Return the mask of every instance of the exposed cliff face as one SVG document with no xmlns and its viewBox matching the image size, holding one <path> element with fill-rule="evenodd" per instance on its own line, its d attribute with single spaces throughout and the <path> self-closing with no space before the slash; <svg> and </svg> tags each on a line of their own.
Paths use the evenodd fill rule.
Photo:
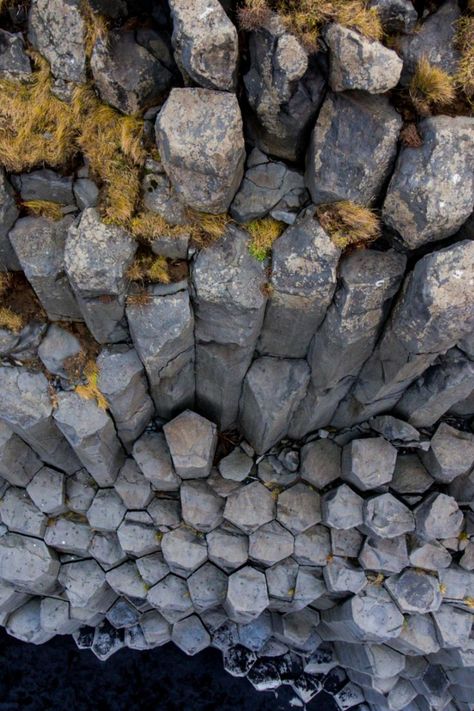
<svg viewBox="0 0 474 711">
<path fill-rule="evenodd" d="M 423 8 L 407 0 L 314 4 L 303 1 L 298 15 L 285 3 L 248 2 L 237 11 L 232 2 L 173 0 L 159 6 L 112 0 L 33 0 L 27 13 L 24 3 L 0 3 L 0 343 L 0 623 L 17 638 L 39 644 L 58 634 L 69 634 L 103 660 L 125 645 L 142 650 L 172 641 L 190 655 L 212 644 L 223 652 L 225 668 L 263 690 L 289 682 L 304 703 L 317 695 L 329 670 L 341 667 L 335 698 L 340 709 L 472 709 L 474 569 L 474 274 L 473 209 L 474 119 L 469 116 L 472 13 L 452 0 Z"/>
</svg>

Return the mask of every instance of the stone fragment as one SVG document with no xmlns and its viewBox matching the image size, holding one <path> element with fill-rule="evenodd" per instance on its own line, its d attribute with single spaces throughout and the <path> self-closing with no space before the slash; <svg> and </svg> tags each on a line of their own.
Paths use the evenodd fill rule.
<svg viewBox="0 0 474 711">
<path fill-rule="evenodd" d="M 239 447 L 235 447 L 228 455 L 221 459 L 218 465 L 219 471 L 223 478 L 233 481 L 242 482 L 251 474 L 253 467 L 253 459 Z"/>
<path fill-rule="evenodd" d="M 395 466 L 397 455 L 396 449 L 382 437 L 353 440 L 344 447 L 342 455 L 342 478 L 363 491 L 377 488 L 391 481 Z"/>
<path fill-rule="evenodd" d="M 43 538 L 47 525 L 47 518 L 31 499 L 27 492 L 22 489 L 15 487 L 9 487 L 0 500 L 0 520 L 10 531 L 39 538 Z"/>
<path fill-rule="evenodd" d="M 206 537 L 208 548 L 208 555 L 210 560 L 225 571 L 230 572 L 240 567 L 246 563 L 248 559 L 248 540 L 247 536 L 241 534 L 238 530 L 234 530 L 230 527 L 221 526 L 208 533 Z"/>
<path fill-rule="evenodd" d="M 137 557 L 143 556 L 157 551 L 160 547 L 160 537 L 156 532 L 150 515 L 146 512 L 128 512 L 119 527 L 117 533 L 120 544 L 125 553 Z"/>
<path fill-rule="evenodd" d="M 148 592 L 147 599 L 149 603 L 159 611 L 168 622 L 174 623 L 190 615 L 193 611 L 193 607 L 185 580 L 172 574 L 170 574 L 151 588 Z"/>
<path fill-rule="evenodd" d="M 114 484 L 114 487 L 127 509 L 142 509 L 147 507 L 151 500 L 153 495 L 149 481 L 144 476 L 133 459 L 127 459 L 122 467 Z"/>
<path fill-rule="evenodd" d="M 305 357 L 312 336 L 323 320 L 334 293 L 336 285 L 336 270 L 340 254 L 340 250 L 322 228 L 316 217 L 313 208 L 309 210 L 283 233 L 272 245 L 272 270 L 270 282 L 272 290 L 267 306 L 261 334 L 257 347 L 260 353 L 275 356 L 297 358 Z"/>
<path fill-rule="evenodd" d="M 4 270 L 18 270 L 20 266 L 14 250 L 9 240 L 8 233 L 18 217 L 19 212 L 15 201 L 14 192 L 10 184 L 7 179 L 5 171 L 1 167 L 0 174 L 0 267 Z"/>
<path fill-rule="evenodd" d="M 224 500 L 216 494 L 206 482 L 197 480 L 193 481 L 184 481 L 180 489 L 180 495 L 183 520 L 190 526 L 199 531 L 208 532 L 217 527 L 223 520 L 222 514 L 224 507 Z"/>
<path fill-rule="evenodd" d="M 27 487 L 28 494 L 36 505 L 42 512 L 55 516 L 67 510 L 65 499 L 65 478 L 64 474 L 49 467 L 42 467 L 35 475 Z"/>
<path fill-rule="evenodd" d="M 47 332 L 38 348 L 38 356 L 50 373 L 54 374 L 66 379 L 70 377 L 65 366 L 68 359 L 78 355 L 81 351 L 81 345 L 78 339 L 71 333 L 55 324 L 51 324 L 48 328 Z"/>
<path fill-rule="evenodd" d="M 474 118 L 437 116 L 424 119 L 419 127 L 423 142 L 420 148 L 403 147 L 401 151 L 385 199 L 382 215 L 383 222 L 396 232 L 405 247 L 413 249 L 430 242 L 441 240 L 455 233 L 471 214 L 474 197 L 474 181 L 470 169 L 474 156 Z"/>
<path fill-rule="evenodd" d="M 106 343 L 121 341 L 128 335 L 124 318 L 124 311 L 126 288 L 126 271 L 131 264 L 137 247 L 135 240 L 122 228 L 102 222 L 97 211 L 93 208 L 88 208 L 82 212 L 79 223 L 69 228 L 64 257 L 66 272 L 85 321 L 94 338 L 100 343 Z"/>
<path fill-rule="evenodd" d="M 72 220 L 68 217 L 56 223 L 46 218 L 40 217 L 25 217 L 18 220 L 9 234 L 9 238 L 17 256 L 19 262 L 28 280 L 35 291 L 50 320 L 68 320 L 77 321 L 82 320 L 81 313 L 64 270 L 65 247 L 68 229 Z"/>
<path fill-rule="evenodd" d="M 88 524 L 82 517 L 75 515 L 67 517 L 60 517 L 50 520 L 44 536 L 45 543 L 59 551 L 78 556 L 86 556 L 92 541 L 93 536 L 93 532 Z"/>
<path fill-rule="evenodd" d="M 411 1 L 412 0 L 369 0 L 369 7 L 376 9 L 380 18 L 384 28 L 389 32 L 394 32 L 409 33 L 414 30 L 418 18 L 417 13 Z"/>
<path fill-rule="evenodd" d="M 114 420 L 118 435 L 127 451 L 131 451 L 133 443 L 142 433 L 149 422 L 154 412 L 153 402 L 148 394 L 148 387 L 143 367 L 135 350 L 124 347 L 117 347 L 102 351 L 97 360 L 97 365 L 99 370 L 97 382 L 99 389 L 106 398 L 112 416 Z"/>
<path fill-rule="evenodd" d="M 384 575 L 389 575 L 399 573 L 409 565 L 409 560 L 405 535 L 389 539 L 375 536 L 370 536 L 365 539 L 361 550 L 358 557 L 360 565 L 366 570 L 371 570 Z"/>
<path fill-rule="evenodd" d="M 201 88 L 174 88 L 158 116 L 156 127 L 157 142 L 164 167 L 174 187 L 185 203 L 192 208 L 214 214 L 225 212 L 229 206 L 242 179 L 245 153 L 240 110 L 235 95 Z"/>
<path fill-rule="evenodd" d="M 28 22 L 28 39 L 33 46 L 50 64 L 53 75 L 59 79 L 83 84 L 86 80 L 86 24 L 81 14 L 80 0 L 34 0 L 29 11 Z"/>
<path fill-rule="evenodd" d="M 133 457 L 144 476 L 151 484 L 154 489 L 160 491 L 174 491 L 179 489 L 181 480 L 177 475 L 174 469 L 164 435 L 160 432 L 145 432 L 135 443 L 133 447 Z"/>
<path fill-rule="evenodd" d="M 384 583 L 385 586 L 400 609 L 404 613 L 418 613 L 423 614 L 436 611 L 440 607 L 442 600 L 439 583 L 436 577 L 423 572 L 412 569 L 408 569 L 400 574 L 392 576 L 386 579 Z"/>
<path fill-rule="evenodd" d="M 207 558 L 207 547 L 205 537 L 201 534 L 199 535 L 190 528 L 181 527 L 172 531 L 165 533 L 161 541 L 161 547 L 164 558 L 170 569 L 175 574 L 187 577 L 205 562 Z"/>
<path fill-rule="evenodd" d="M 286 610 L 288 605 L 293 601 L 296 590 L 296 584 L 299 567 L 297 562 L 292 558 L 288 558 L 266 569 L 265 574 L 270 602 L 269 607 L 270 610 Z"/>
<path fill-rule="evenodd" d="M 330 530 L 331 546 L 332 555 L 353 558 L 358 557 L 363 541 L 363 535 L 356 529 L 342 530 L 331 528 Z"/>
<path fill-rule="evenodd" d="M 401 126 L 401 118 L 385 97 L 354 92 L 350 94 L 328 94 L 318 117 L 312 136 L 307 160 L 306 183 L 315 204 L 348 200 L 365 205 L 373 205 L 390 174 L 396 157 L 398 136 Z M 353 145 L 360 146 L 357 151 L 350 150 Z"/>
<path fill-rule="evenodd" d="M 48 593 L 54 589 L 59 570 L 59 564 L 56 554 L 52 551 L 40 540 L 20 535 L 16 533 L 7 533 L 0 537 L 0 579 L 4 582 L 12 584 L 17 591 L 40 595 Z"/>
<path fill-rule="evenodd" d="M 423 463 L 435 481 L 445 484 L 449 484 L 457 477 L 469 472 L 474 464 L 474 434 L 456 429 L 445 422 L 441 422 L 430 442 L 430 449 L 420 455 Z"/>
<path fill-rule="evenodd" d="M 397 460 L 392 481 L 390 483 L 390 488 L 400 494 L 423 494 L 433 483 L 433 479 L 428 473 L 423 465 L 417 456 L 413 454 L 398 454 Z"/>
<path fill-rule="evenodd" d="M 359 526 L 363 521 L 363 515 L 362 511 L 363 503 L 363 499 L 344 483 L 321 497 L 321 512 L 323 523 L 330 527 L 338 529 L 348 529 Z"/>
<path fill-rule="evenodd" d="M 156 105 L 163 97 L 171 85 L 172 74 L 166 64 L 168 50 L 155 52 L 140 43 L 134 30 L 109 31 L 105 37 L 100 37 L 96 40 L 90 60 L 90 64 L 95 84 L 103 101 L 111 105 L 126 114 L 136 114 L 148 106 Z M 152 31 L 155 47 L 165 44 L 158 33 Z"/>
<path fill-rule="evenodd" d="M 73 180 L 71 176 L 63 176 L 55 171 L 43 168 L 43 169 L 17 175 L 12 177 L 12 181 L 24 201 L 39 200 L 52 201 L 64 205 L 74 205 L 73 188 Z"/>
<path fill-rule="evenodd" d="M 25 51 L 25 42 L 21 33 L 11 33 L 1 29 L 0 38 L 0 78 L 11 81 L 26 80 L 30 77 L 32 72 L 30 59 Z"/>
<path fill-rule="evenodd" d="M 436 653 L 439 649 L 439 644 L 437 640 L 436 630 L 431 615 L 415 614 L 404 615 L 405 622 L 397 639 L 390 641 L 390 646 L 404 654 L 413 655 L 426 655 Z"/>
<path fill-rule="evenodd" d="M 53 414 L 56 423 L 68 441 L 83 465 L 101 486 L 112 485 L 117 477 L 118 472 L 124 461 L 124 452 L 116 434 L 113 422 L 109 415 L 99 407 L 94 400 L 87 400 L 80 397 L 77 393 L 67 392 L 58 393 L 58 405 Z"/>
<path fill-rule="evenodd" d="M 393 538 L 415 530 L 415 520 L 412 512 L 390 493 L 386 493 L 369 499 L 364 502 L 363 512 L 364 516 L 364 524 L 372 533 L 381 538 Z"/>
<path fill-rule="evenodd" d="M 87 517 L 90 525 L 94 530 L 108 532 L 113 532 L 117 530 L 126 512 L 126 508 L 117 492 L 113 489 L 100 489 L 97 493 L 90 507 L 87 512 Z"/>
<path fill-rule="evenodd" d="M 240 488 L 234 493 L 227 497 L 224 512 L 224 518 L 249 535 L 261 526 L 271 521 L 275 515 L 275 503 L 271 492 L 259 482 L 254 482 Z"/>
<path fill-rule="evenodd" d="M 193 302 L 196 318 L 196 398 L 199 409 L 210 417 L 224 430 L 236 424 L 242 383 L 251 362 L 263 319 L 265 306 L 265 297 L 262 290 L 265 279 L 264 264 L 254 259 L 249 252 L 249 235 L 231 225 L 219 240 L 206 249 L 200 251 L 194 263 L 192 276 L 194 297 Z"/>
<path fill-rule="evenodd" d="M 179 526 L 182 520 L 180 506 L 180 502 L 176 500 L 156 496 L 148 506 L 147 510 L 158 530 L 164 533 Z"/>
<path fill-rule="evenodd" d="M 301 477 L 311 485 L 318 489 L 322 489 L 337 479 L 341 476 L 341 448 L 331 440 L 327 439 L 321 439 L 310 442 L 302 447 L 301 452 L 301 465 L 300 469 Z"/>
<path fill-rule="evenodd" d="M 156 610 L 151 610 L 140 617 L 140 626 L 148 646 L 152 648 L 163 645 L 170 641 L 171 637 L 171 632 L 169 623 Z"/>
<path fill-rule="evenodd" d="M 71 618 L 69 601 L 52 598 L 43 598 L 40 603 L 40 624 L 42 629 L 46 632 L 54 634 L 70 634 L 79 628 L 81 623 Z"/>
<path fill-rule="evenodd" d="M 248 623 L 257 617 L 267 608 L 269 601 L 265 577 L 265 575 L 249 565 L 229 575 L 228 584 L 227 595 L 224 607 L 231 620 L 241 623 Z"/>
<path fill-rule="evenodd" d="M 205 478 L 209 475 L 217 443 L 217 430 L 215 424 L 195 413 L 188 410 L 164 425 L 163 429 L 176 472 L 182 479 Z"/>
<path fill-rule="evenodd" d="M 66 500 L 68 508 L 75 513 L 84 514 L 88 509 L 95 495 L 97 486 L 96 482 L 88 473 L 85 469 L 81 469 L 66 479 Z"/>
<path fill-rule="evenodd" d="M 403 65 L 402 61 L 394 51 L 387 48 L 379 42 L 366 38 L 358 32 L 337 23 L 331 23 L 325 33 L 325 40 L 329 47 L 330 53 L 330 65 L 329 82 L 332 90 L 337 92 L 349 90 L 362 90 L 372 94 L 385 93 L 394 87 L 399 81 Z"/>
<path fill-rule="evenodd" d="M 25 642 L 36 644 L 42 644 L 46 642 L 54 636 L 54 632 L 43 629 L 41 625 L 41 602 L 40 598 L 34 598 L 10 614 L 7 621 L 6 630 L 10 635 Z"/>
<path fill-rule="evenodd" d="M 266 566 L 270 566 L 292 555 L 294 548 L 294 540 L 292 534 L 276 521 L 272 521 L 265 524 L 255 531 L 249 536 L 249 558 L 254 562 Z"/>
<path fill-rule="evenodd" d="M 184 652 L 189 656 L 193 656 L 210 645 L 210 637 L 206 629 L 197 615 L 192 615 L 174 623 L 171 636 L 173 642 Z"/>
<path fill-rule="evenodd" d="M 187 407 L 192 407 L 194 403 L 195 380 L 194 375 L 194 340 L 193 336 L 194 320 L 187 291 L 180 291 L 164 295 L 159 284 L 147 288 L 147 303 L 142 305 L 138 304 L 127 304 L 127 316 L 131 334 L 136 350 L 145 368 L 156 410 L 158 416 L 168 419 Z"/>
<path fill-rule="evenodd" d="M 205 88 L 226 91 L 235 90 L 238 55 L 238 40 L 237 31 L 218 0 L 199 0 L 190 4 L 187 0 L 171 0 L 170 6 L 173 23 L 172 42 L 176 61 L 185 80 L 190 80 Z"/>
<path fill-rule="evenodd" d="M 277 519 L 288 529 L 295 534 L 301 533 L 321 521 L 321 509 L 320 496 L 308 486 L 300 482 L 279 495 L 277 506 Z"/>
<path fill-rule="evenodd" d="M 115 533 L 102 533 L 96 532 L 93 537 L 89 549 L 90 554 L 107 572 L 107 570 L 120 564 L 125 561 L 127 557 L 120 545 L 118 537 Z"/>
<path fill-rule="evenodd" d="M 445 494 L 433 492 L 415 509 L 416 531 L 419 536 L 426 540 L 441 539 L 452 537 L 456 537 L 462 529 L 464 517 L 462 512 L 458 506 L 455 499 Z"/>
<path fill-rule="evenodd" d="M 303 532 L 298 533 L 295 537 L 294 559 L 301 565 L 325 566 L 331 554 L 331 548 L 329 534 L 329 530 L 325 527 L 321 525 L 315 525 Z"/>
<path fill-rule="evenodd" d="M 420 441 L 420 433 L 410 424 L 389 415 L 380 415 L 370 419 L 369 423 L 371 429 L 381 435 L 395 446 L 416 446 L 416 443 Z"/>
<path fill-rule="evenodd" d="M 240 425 L 245 437 L 259 454 L 263 453 L 285 436 L 293 413 L 304 395 L 309 381 L 309 369 L 305 361 L 294 359 L 279 359 L 267 357 L 261 357 L 254 361 L 247 374 L 244 381 L 240 405 Z"/>
<path fill-rule="evenodd" d="M 432 612 L 432 616 L 434 621 L 439 642 L 442 648 L 466 648 L 469 643 L 469 639 L 473 623 L 472 614 L 456 608 L 447 604 L 442 604 L 437 611 Z"/>
<path fill-rule="evenodd" d="M 25 487 L 42 466 L 42 462 L 31 448 L 19 437 L 14 432 L 3 420 L 0 420 L 0 476 L 13 485 Z"/>
</svg>

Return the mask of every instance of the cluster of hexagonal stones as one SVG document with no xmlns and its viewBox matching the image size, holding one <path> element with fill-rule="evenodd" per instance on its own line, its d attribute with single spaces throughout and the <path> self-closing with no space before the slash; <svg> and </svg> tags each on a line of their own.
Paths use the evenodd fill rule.
<svg viewBox="0 0 474 711">
<path fill-rule="evenodd" d="M 319 693 L 323 685 L 332 692 L 340 710 L 366 703 L 379 710 L 468 709 L 474 681 L 474 642 L 472 631 L 474 596 L 474 436 L 442 422 L 429 439 L 393 417 L 377 417 L 368 423 L 334 434 L 323 431 L 299 446 L 284 441 L 260 458 L 244 440 L 223 452 L 214 423 L 187 410 L 160 428 L 149 428 L 134 444 L 130 457 L 123 459 L 106 481 L 83 468 L 68 474 L 42 463 L 25 442 L 0 422 L 0 467 L 2 497 L 0 503 L 0 623 L 16 638 L 39 645 L 57 634 L 72 634 L 80 648 L 90 648 L 102 660 L 124 646 L 146 650 L 172 641 L 190 656 L 211 645 L 222 651 L 226 670 L 237 676 L 246 676 L 257 689 L 273 689 L 283 683 L 291 684 L 304 703 Z M 456 706 L 450 706 L 451 688 L 456 687 Z"/>
</svg>

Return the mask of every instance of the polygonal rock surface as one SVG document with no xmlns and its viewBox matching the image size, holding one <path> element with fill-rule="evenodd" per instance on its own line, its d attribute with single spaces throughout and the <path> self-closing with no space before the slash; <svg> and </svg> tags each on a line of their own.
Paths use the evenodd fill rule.
<svg viewBox="0 0 474 711">
<path fill-rule="evenodd" d="M 397 460 L 392 481 L 390 483 L 390 488 L 400 494 L 423 494 L 433 484 L 433 480 L 417 456 L 413 454 L 399 454 Z"/>
<path fill-rule="evenodd" d="M 363 491 L 376 488 L 391 481 L 396 463 L 397 451 L 391 444 L 381 437 L 365 439 L 355 439 L 344 447 L 342 457 L 342 478 Z"/>
<path fill-rule="evenodd" d="M 92 557 L 99 562 L 105 570 L 120 564 L 125 561 L 127 557 L 120 545 L 118 537 L 115 533 L 104 533 L 96 532 L 89 547 L 89 552 Z"/>
<path fill-rule="evenodd" d="M 295 542 L 294 559 L 301 565 L 306 565 L 325 566 L 331 553 L 331 548 L 329 536 L 329 530 L 324 526 L 320 525 L 316 525 L 295 536 Z"/>
<path fill-rule="evenodd" d="M 113 532 L 117 530 L 123 519 L 126 512 L 126 508 L 123 503 L 119 495 L 112 489 L 100 489 L 97 493 L 90 507 L 87 512 L 87 516 L 89 523 L 93 529 L 100 531 L 108 531 Z"/>
<path fill-rule="evenodd" d="M 189 525 L 199 531 L 208 532 L 215 528 L 221 523 L 224 506 L 224 500 L 218 496 L 206 482 L 197 480 L 198 481 L 184 481 L 180 489 L 180 493 L 182 513 L 183 520 Z"/>
<path fill-rule="evenodd" d="M 118 594 L 137 601 L 142 601 L 147 595 L 147 587 L 143 579 L 139 574 L 136 563 L 132 561 L 127 561 L 122 564 L 107 572 L 106 579 L 111 588 Z"/>
<path fill-rule="evenodd" d="M 240 488 L 233 494 L 227 497 L 224 512 L 224 518 L 248 534 L 256 530 L 262 525 L 269 522 L 274 518 L 275 504 L 273 497 L 270 491 L 259 482 L 254 482 Z"/>
<path fill-rule="evenodd" d="M 457 477 L 471 470 L 474 463 L 474 437 L 471 433 L 458 430 L 443 421 L 438 427 L 430 443 L 430 449 L 425 453 L 421 454 L 422 461 L 432 477 L 443 484 L 447 484 L 451 482 Z"/>
<path fill-rule="evenodd" d="M 246 563 L 248 558 L 248 540 L 247 536 L 243 535 L 238 531 L 228 529 L 224 527 L 220 527 L 208 533 L 206 537 L 208 546 L 208 551 L 209 559 L 225 571 L 230 572 L 240 567 Z"/>
<path fill-rule="evenodd" d="M 227 587 L 227 577 L 224 572 L 211 563 L 208 562 L 203 565 L 187 579 L 187 583 L 191 599 L 194 607 L 197 612 L 201 612 L 222 605 L 226 597 Z"/>
<path fill-rule="evenodd" d="M 270 566 L 292 555 L 294 547 L 294 540 L 292 534 L 275 520 L 265 524 L 251 534 L 249 538 L 249 556 L 252 561 L 266 566 Z"/>
<path fill-rule="evenodd" d="M 9 634 L 25 642 L 36 644 L 41 644 L 49 640 L 54 634 L 54 632 L 43 630 L 41 624 L 41 602 L 39 598 L 34 598 L 10 614 L 7 622 L 6 629 Z"/>
<path fill-rule="evenodd" d="M 34 503 L 29 496 L 27 492 L 20 488 L 10 486 L 0 500 L 0 520 L 9 530 L 14 532 L 37 537 L 43 537 L 45 532 L 48 519 L 44 514 Z"/>
<path fill-rule="evenodd" d="M 233 94 L 195 88 L 184 89 L 174 88 L 159 114 L 156 126 L 158 148 L 166 171 L 173 185 L 186 204 L 193 208 L 215 214 L 226 212 L 242 179 L 245 156 L 241 114 L 237 100 Z"/>
<path fill-rule="evenodd" d="M 401 574 L 388 578 L 384 584 L 386 588 L 390 593 L 402 612 L 407 613 L 417 613 L 424 614 L 435 611 L 439 608 L 442 602 L 442 596 L 440 590 L 440 586 L 437 578 L 429 574 L 411 569 L 407 569 Z"/>
<path fill-rule="evenodd" d="M 448 550 L 442 545 L 436 541 L 429 542 L 413 537 L 410 541 L 409 560 L 411 565 L 420 569 L 437 571 L 441 569 L 449 567 L 451 563 L 451 556 Z"/>
<path fill-rule="evenodd" d="M 143 509 L 148 505 L 153 495 L 149 481 L 144 476 L 133 459 L 127 459 L 120 471 L 118 476 L 114 484 L 115 489 L 119 495 L 127 509 Z"/>
<path fill-rule="evenodd" d="M 66 491 L 67 505 L 70 510 L 77 513 L 84 514 L 88 509 L 96 493 L 97 485 L 95 481 L 85 469 L 81 469 L 66 479 Z"/>
<path fill-rule="evenodd" d="M 50 592 L 55 586 L 59 570 L 59 563 L 55 553 L 48 548 L 41 540 L 24 536 L 14 533 L 7 533 L 0 537 L 0 580 L 13 584 L 17 590 L 41 595 Z"/>
<path fill-rule="evenodd" d="M 319 489 L 323 488 L 334 481 L 341 476 L 341 448 L 334 442 L 328 439 L 321 439 L 306 444 L 301 450 L 301 468 L 300 466 L 301 477 L 310 484 Z"/>
<path fill-rule="evenodd" d="M 176 576 L 177 575 L 170 574 L 151 588 L 148 592 L 147 599 L 149 603 L 159 611 L 168 622 L 172 623 L 176 622 L 192 613 L 193 608 L 186 583 L 183 579 Z"/>
<path fill-rule="evenodd" d="M 128 601 L 122 599 L 118 599 L 107 612 L 106 617 L 109 622 L 117 629 L 121 629 L 134 626 L 139 620 L 140 615 L 137 609 L 132 606 Z"/>
<path fill-rule="evenodd" d="M 332 593 L 338 593 L 346 594 L 351 593 L 358 594 L 367 584 L 367 579 L 365 573 L 342 558 L 334 557 L 328 561 L 323 570 L 324 579 L 328 589 Z"/>
<path fill-rule="evenodd" d="M 31 448 L 19 437 L 12 430 L 3 420 L 0 420 L 0 475 L 12 485 L 25 487 L 42 466 L 42 462 Z"/>
<path fill-rule="evenodd" d="M 124 519 L 118 528 L 117 533 L 120 543 L 125 553 L 138 557 L 152 553 L 159 549 L 160 545 L 159 537 L 154 529 L 151 517 L 146 511 L 139 511 L 135 513 L 131 512 L 126 514 Z"/>
<path fill-rule="evenodd" d="M 360 564 L 364 569 L 376 571 L 388 575 L 401 572 L 409 563 L 406 538 L 402 536 L 389 539 L 379 538 L 376 536 L 370 536 L 366 538 L 358 557 Z"/>
<path fill-rule="evenodd" d="M 308 529 L 321 521 L 321 509 L 320 496 L 308 486 L 302 483 L 298 483 L 289 489 L 279 495 L 277 505 L 277 519 L 288 529 L 294 534 L 298 534 Z"/>
<path fill-rule="evenodd" d="M 163 533 L 179 526 L 182 520 L 179 501 L 160 497 L 155 497 L 149 505 L 148 504 L 147 510 L 157 528 Z"/>
<path fill-rule="evenodd" d="M 281 640 L 295 648 L 303 650 L 309 646 L 308 643 L 312 637 L 314 637 L 319 620 L 319 614 L 313 610 L 308 609 L 291 613 L 277 618 L 276 634 L 276 638 Z"/>
<path fill-rule="evenodd" d="M 243 623 L 247 623 L 259 616 L 267 607 L 269 603 L 266 581 L 264 574 L 249 566 L 246 566 L 229 575 L 227 595 L 224 607 L 231 619 L 237 622 Z"/>
<path fill-rule="evenodd" d="M 427 540 L 436 539 L 443 539 L 457 536 L 461 531 L 463 523 L 463 515 L 454 498 L 446 495 L 433 492 L 415 510 L 416 530 L 418 535 Z"/>
<path fill-rule="evenodd" d="M 360 525 L 363 521 L 363 515 L 362 511 L 363 503 L 363 499 L 348 486 L 344 484 L 324 495 L 321 499 L 321 509 L 322 519 L 325 524 L 336 529 L 349 529 Z"/>
<path fill-rule="evenodd" d="M 45 542 L 59 551 L 79 556 L 86 556 L 93 537 L 93 531 L 81 516 L 71 515 L 68 518 L 62 517 L 51 519 L 48 524 L 44 537 Z"/>
<path fill-rule="evenodd" d="M 116 596 L 114 592 L 109 586 L 106 581 L 106 575 L 97 562 L 90 560 L 79 561 L 63 564 L 59 575 L 59 581 L 64 588 L 67 596 L 72 606 L 79 607 L 85 607 L 96 610 L 100 612 L 105 612 L 114 600 Z"/>
<path fill-rule="evenodd" d="M 49 372 L 67 378 L 67 373 L 63 365 L 67 359 L 73 356 L 77 356 L 81 351 L 81 345 L 78 339 L 71 333 L 55 324 L 51 324 L 48 329 L 47 333 L 38 348 L 38 355 L 41 360 Z"/>
<path fill-rule="evenodd" d="M 157 611 L 153 610 L 145 613 L 140 620 L 140 625 L 147 643 L 151 647 L 160 646 L 170 641 L 170 635 L 171 631 L 169 623 Z"/>
<path fill-rule="evenodd" d="M 240 448 L 236 447 L 225 457 L 221 459 L 218 465 L 219 472 L 223 478 L 240 482 L 246 479 L 250 474 L 253 467 L 253 459 Z"/>
<path fill-rule="evenodd" d="M 177 475 L 173 467 L 170 454 L 164 435 L 159 432 L 145 432 L 135 443 L 133 447 L 133 457 L 145 477 L 152 485 L 155 490 L 162 491 L 173 491 L 179 489 L 181 480 Z"/>
<path fill-rule="evenodd" d="M 177 622 L 173 626 L 171 638 L 174 643 L 184 652 L 188 655 L 194 655 L 201 651 L 210 645 L 210 637 L 206 629 L 197 615 L 192 615 L 182 620 Z"/>
<path fill-rule="evenodd" d="M 207 558 L 207 548 L 204 536 L 200 537 L 190 528 L 182 527 L 164 534 L 161 543 L 161 547 L 164 557 L 172 572 L 186 577 L 196 570 L 199 566 L 203 564 Z"/>
<path fill-rule="evenodd" d="M 370 530 L 373 534 L 382 538 L 392 538 L 415 530 L 415 520 L 411 511 L 394 497 L 390 494 L 383 494 L 383 495 L 372 498 L 364 502 L 364 523 Z"/>
<path fill-rule="evenodd" d="M 182 479 L 204 478 L 209 475 L 217 442 L 217 432 L 216 427 L 213 423 L 201 416 L 188 410 L 166 424 L 163 429 L 176 472 Z"/>
<path fill-rule="evenodd" d="M 68 509 L 65 504 L 65 475 L 48 467 L 43 467 L 33 478 L 27 486 L 28 493 L 36 505 L 40 510 L 53 516 L 61 513 Z"/>
</svg>

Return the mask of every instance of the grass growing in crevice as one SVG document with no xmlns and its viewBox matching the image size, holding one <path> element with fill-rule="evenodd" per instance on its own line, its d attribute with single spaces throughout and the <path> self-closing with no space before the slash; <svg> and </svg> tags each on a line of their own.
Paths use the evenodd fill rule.
<svg viewBox="0 0 474 711">
<path fill-rule="evenodd" d="M 100 39 L 105 40 L 108 34 L 109 30 L 108 20 L 102 15 L 94 11 L 87 0 L 81 0 L 80 7 L 80 12 L 84 20 L 85 28 L 85 36 L 84 40 L 86 56 L 90 59 L 96 42 Z"/>
<path fill-rule="evenodd" d="M 316 213 L 321 225 L 336 246 L 343 250 L 349 247 L 361 247 L 377 239 L 381 235 L 379 219 L 373 210 L 350 201 L 342 201 L 334 203 L 323 204 L 316 207 Z"/>
<path fill-rule="evenodd" d="M 95 361 L 91 360 L 84 366 L 84 377 L 87 383 L 76 386 L 75 391 L 79 396 L 87 400 L 94 400 L 99 408 L 105 410 L 109 407 L 105 397 L 98 387 L 98 382 L 99 370 Z"/>
<path fill-rule="evenodd" d="M 168 263 L 165 257 L 151 254 L 141 254 L 136 257 L 134 261 L 127 271 L 127 277 L 130 281 L 142 285 L 157 283 L 168 284 L 171 280 Z"/>
<path fill-rule="evenodd" d="M 278 221 L 271 217 L 264 217 L 264 218 L 252 221 L 245 226 L 250 235 L 249 253 L 259 261 L 264 261 L 270 255 L 273 243 L 280 237 L 286 227 L 284 223 Z"/>
<path fill-rule="evenodd" d="M 456 97 L 456 88 L 454 78 L 442 69 L 431 64 L 426 57 L 422 57 L 418 62 L 409 86 L 409 95 L 412 102 L 418 113 L 422 115 L 429 115 L 433 109 L 438 109 L 442 107 L 446 107 L 454 101 Z"/>
<path fill-rule="evenodd" d="M 0 329 L 5 329 L 14 333 L 19 333 L 25 325 L 22 317 L 7 307 L 0 306 Z"/>
<path fill-rule="evenodd" d="M 456 24 L 456 45 L 461 54 L 457 72 L 455 78 L 456 85 L 464 94 L 471 103 L 474 99 L 474 1 L 469 7 L 471 14 L 461 17 Z"/>
<path fill-rule="evenodd" d="M 61 220 L 64 216 L 63 211 L 63 205 L 54 201 L 40 200 L 32 200 L 28 201 L 23 201 L 21 204 L 29 215 L 40 217 L 45 217 L 52 220 L 57 221 Z"/>
</svg>

